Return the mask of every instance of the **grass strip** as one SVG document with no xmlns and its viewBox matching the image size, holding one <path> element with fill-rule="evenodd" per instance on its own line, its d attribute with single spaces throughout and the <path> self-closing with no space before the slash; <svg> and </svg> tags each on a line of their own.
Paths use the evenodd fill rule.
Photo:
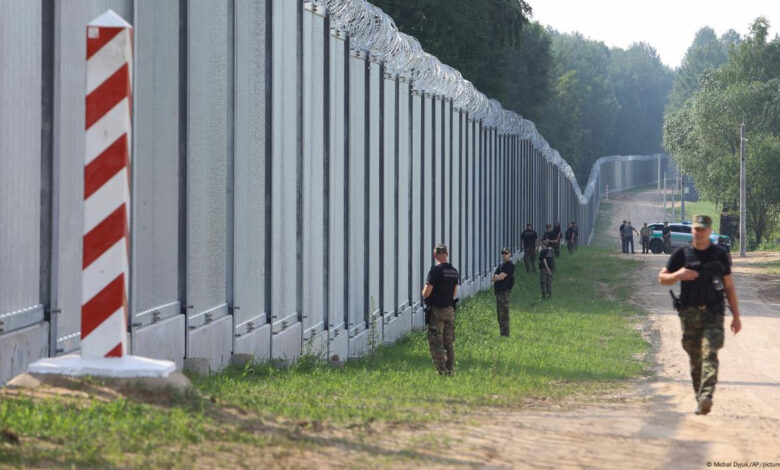
<svg viewBox="0 0 780 470">
<path fill-rule="evenodd" d="M 440 378 L 433 369 L 424 332 L 414 332 L 392 345 L 378 348 L 371 357 L 348 361 L 342 370 L 307 358 L 283 371 L 264 364 L 229 369 L 213 376 L 194 379 L 196 394 L 163 404 L 148 404 L 125 398 L 107 401 L 96 398 L 35 398 L 0 392 L 0 428 L 19 436 L 21 444 L 0 441 L 0 465 L 70 465 L 106 467 L 185 467 L 191 465 L 205 443 L 233 448 L 237 445 L 261 446 L 280 442 L 274 427 L 294 419 L 328 423 L 333 426 L 359 425 L 376 421 L 414 423 L 447 420 L 485 406 L 518 406 L 531 397 L 561 397 L 575 393 L 594 393 L 640 374 L 645 364 L 635 358 L 648 347 L 634 327 L 637 312 L 624 302 L 630 290 L 626 274 L 637 267 L 637 262 L 609 255 L 606 249 L 582 248 L 573 256 L 564 251 L 558 260 L 551 301 L 540 301 L 538 274 L 526 274 L 520 262 L 511 303 L 511 338 L 499 338 L 493 292 L 483 292 L 461 303 L 456 315 L 456 376 Z"/>
</svg>

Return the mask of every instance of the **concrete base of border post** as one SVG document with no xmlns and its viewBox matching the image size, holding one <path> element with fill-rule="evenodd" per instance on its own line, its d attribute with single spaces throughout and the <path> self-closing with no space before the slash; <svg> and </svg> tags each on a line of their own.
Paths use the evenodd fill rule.
<svg viewBox="0 0 780 470">
<path fill-rule="evenodd" d="M 175 369 L 175 364 L 171 361 L 156 360 L 137 356 L 126 355 L 121 357 L 101 357 L 95 358 L 83 357 L 77 354 L 71 354 L 63 356 L 41 359 L 30 365 L 27 371 L 31 374 L 39 374 L 43 375 L 50 374 L 74 377 L 85 376 L 95 376 L 117 378 L 152 377 L 163 378 L 168 377 Z"/>
</svg>

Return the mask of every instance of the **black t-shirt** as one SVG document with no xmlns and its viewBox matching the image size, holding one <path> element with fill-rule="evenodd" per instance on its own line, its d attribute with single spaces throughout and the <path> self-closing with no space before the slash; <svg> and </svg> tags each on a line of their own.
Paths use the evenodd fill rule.
<svg viewBox="0 0 780 470">
<path fill-rule="evenodd" d="M 510 261 L 506 261 L 497 268 L 494 274 L 499 274 L 503 273 L 508 274 L 506 278 L 500 281 L 496 281 L 494 284 L 495 291 L 498 293 L 500 292 L 509 291 L 513 288 L 514 280 L 514 274 L 515 268 L 514 264 Z"/>
<path fill-rule="evenodd" d="M 554 230 L 545 232 L 544 233 L 542 237 L 542 240 L 556 240 L 556 237 L 554 233 Z"/>
<path fill-rule="evenodd" d="M 671 233 L 671 228 L 666 226 L 663 226 L 661 230 L 662 232 L 662 236 L 665 237 Z"/>
<path fill-rule="evenodd" d="M 573 227 L 568 227 L 570 228 L 567 228 L 565 236 L 567 241 L 572 239 L 572 234 L 573 236 L 574 231 Z"/>
<path fill-rule="evenodd" d="M 575 242 L 578 236 L 578 228 L 577 226 L 573 226 L 572 228 L 572 232 Z"/>
<path fill-rule="evenodd" d="M 623 231 L 624 231 L 625 224 L 621 224 L 619 228 L 620 236 L 623 237 L 624 235 Z"/>
<path fill-rule="evenodd" d="M 561 234 L 561 230 L 560 227 L 554 227 L 552 231 L 552 239 L 554 240 L 558 240 Z"/>
<path fill-rule="evenodd" d="M 529 230 L 525 230 L 520 237 L 523 243 L 524 248 L 526 251 L 535 249 L 535 244 L 538 237 L 537 231 Z"/>
<path fill-rule="evenodd" d="M 430 269 L 425 282 L 433 286 L 433 290 L 428 300 L 431 305 L 442 308 L 454 306 L 453 297 L 454 288 L 459 284 L 459 273 L 450 263 L 440 263 Z"/>
<path fill-rule="evenodd" d="M 552 251 L 548 249 L 542 249 L 539 255 L 539 268 L 543 271 L 545 268 L 543 260 L 547 260 L 547 266 L 551 271 L 553 268 L 553 260 Z"/>
<path fill-rule="evenodd" d="M 699 250 L 693 249 L 693 253 L 703 267 L 701 271 L 693 267 L 700 273 L 698 278 L 692 281 L 681 281 L 681 298 L 684 305 L 697 306 L 708 304 L 708 299 L 713 300 L 712 274 L 719 271 L 720 276 L 731 275 L 731 264 L 726 251 L 713 243 L 705 250 Z M 686 265 L 685 252 L 687 247 L 679 247 L 672 253 L 665 268 L 670 272 L 674 272 Z M 720 262 L 719 266 L 711 263 Z"/>
</svg>

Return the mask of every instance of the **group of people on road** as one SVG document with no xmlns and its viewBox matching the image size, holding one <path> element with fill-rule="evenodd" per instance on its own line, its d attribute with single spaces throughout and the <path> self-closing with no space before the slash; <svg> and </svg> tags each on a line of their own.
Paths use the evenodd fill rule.
<svg viewBox="0 0 780 470">
<path fill-rule="evenodd" d="M 653 233 L 653 229 L 645 222 L 639 232 L 633 227 L 630 220 L 624 220 L 619 228 L 619 235 L 621 242 L 621 247 L 622 253 L 631 254 L 635 254 L 634 245 L 634 240 L 633 235 L 637 234 L 640 238 L 642 250 L 642 254 L 646 254 L 650 253 L 650 239 Z M 667 220 L 661 230 L 664 247 L 664 252 L 668 254 L 671 253 L 671 229 Z"/>
</svg>

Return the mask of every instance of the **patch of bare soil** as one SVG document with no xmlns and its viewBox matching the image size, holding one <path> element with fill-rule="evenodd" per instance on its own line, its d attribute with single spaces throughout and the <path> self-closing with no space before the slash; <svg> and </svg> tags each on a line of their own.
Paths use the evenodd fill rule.
<svg viewBox="0 0 780 470">
<path fill-rule="evenodd" d="M 189 379 L 178 371 L 164 379 L 152 378 L 122 379 L 91 377 L 72 377 L 56 375 L 21 374 L 10 381 L 7 387 L 0 388 L 0 398 L 23 396 L 36 399 L 56 398 L 62 400 L 68 400 L 77 401 L 87 399 L 108 402 L 120 398 L 124 398 L 145 403 L 163 406 L 169 406 L 180 402 L 182 397 L 188 393 L 191 386 Z"/>
</svg>

